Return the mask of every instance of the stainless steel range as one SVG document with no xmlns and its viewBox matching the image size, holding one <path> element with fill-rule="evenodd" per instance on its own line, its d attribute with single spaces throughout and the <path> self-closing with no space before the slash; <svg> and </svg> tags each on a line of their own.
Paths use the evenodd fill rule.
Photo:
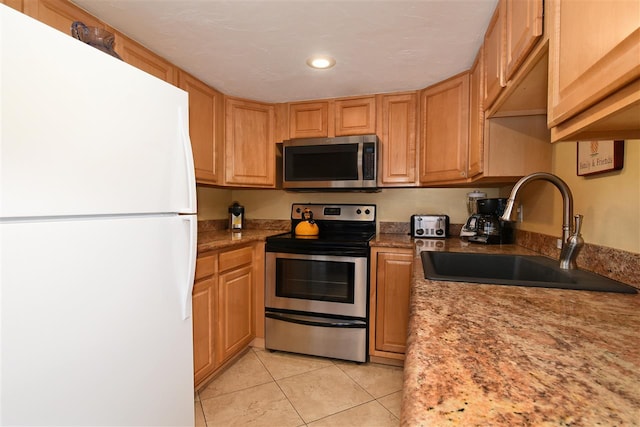
<svg viewBox="0 0 640 427">
<path fill-rule="evenodd" d="M 291 232 L 267 238 L 266 248 L 265 331 L 265 345 L 267 349 L 286 351 L 363 362 L 367 360 L 369 273 L 369 241 L 375 236 L 376 205 L 331 204 L 293 204 L 291 214 Z M 319 229 L 318 236 L 297 236 L 294 231 L 299 223 L 307 217 L 309 210 Z"/>
</svg>

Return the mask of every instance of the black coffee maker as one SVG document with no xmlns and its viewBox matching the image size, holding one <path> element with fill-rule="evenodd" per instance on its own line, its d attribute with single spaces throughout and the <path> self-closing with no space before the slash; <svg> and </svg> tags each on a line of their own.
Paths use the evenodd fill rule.
<svg viewBox="0 0 640 427">
<path fill-rule="evenodd" d="M 514 240 L 514 231 L 512 223 L 503 221 L 500 218 L 505 209 L 507 198 L 487 198 L 477 200 L 477 214 L 472 215 L 467 221 L 464 227 L 465 230 L 473 231 L 473 235 L 468 236 L 469 242 L 488 244 L 511 244 Z"/>
</svg>

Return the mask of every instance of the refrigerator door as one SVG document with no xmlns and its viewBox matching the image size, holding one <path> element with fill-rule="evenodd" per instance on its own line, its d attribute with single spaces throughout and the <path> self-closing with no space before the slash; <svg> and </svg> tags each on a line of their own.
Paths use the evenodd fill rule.
<svg viewBox="0 0 640 427">
<path fill-rule="evenodd" d="M 0 425 L 40 425 L 185 426 L 194 424 L 193 384 L 192 321 L 184 316 L 184 310 L 189 311 L 193 272 L 189 258 L 195 254 L 194 232 L 195 216 L 169 215 L 154 217 L 86 218 L 74 220 L 38 221 L 16 221 L 0 224 L 0 284 L 1 306 Z"/>
<path fill-rule="evenodd" d="M 193 161 L 188 133 L 188 93 L 7 7 L 0 5 L 0 218 L 166 212 L 194 213 L 196 209 Z"/>
</svg>

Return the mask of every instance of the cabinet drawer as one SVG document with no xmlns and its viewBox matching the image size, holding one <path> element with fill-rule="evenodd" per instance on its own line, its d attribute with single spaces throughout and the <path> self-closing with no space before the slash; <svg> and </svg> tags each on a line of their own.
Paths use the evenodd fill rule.
<svg viewBox="0 0 640 427">
<path fill-rule="evenodd" d="M 217 258 L 215 254 L 206 256 L 198 257 L 196 261 L 195 280 L 198 280 L 205 277 L 210 276 L 214 274 L 216 270 L 216 266 Z"/>
<path fill-rule="evenodd" d="M 253 247 L 244 247 L 238 249 L 226 251 L 219 254 L 219 268 L 220 272 L 235 268 L 252 262 L 253 254 Z"/>
</svg>

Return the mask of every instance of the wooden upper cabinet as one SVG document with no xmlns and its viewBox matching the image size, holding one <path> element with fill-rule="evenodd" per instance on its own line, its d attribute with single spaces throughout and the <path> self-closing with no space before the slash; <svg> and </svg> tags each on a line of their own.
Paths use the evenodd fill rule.
<svg viewBox="0 0 640 427">
<path fill-rule="evenodd" d="M 376 129 L 376 102 L 374 96 L 349 99 L 339 99 L 335 101 L 335 136 L 359 135 L 374 134 Z"/>
<path fill-rule="evenodd" d="M 123 61 L 154 76 L 174 85 L 178 85 L 178 72 L 175 66 L 133 40 L 115 30 L 110 29 L 115 35 L 115 50 Z"/>
<path fill-rule="evenodd" d="M 506 83 L 504 76 L 504 34 L 505 20 L 503 19 L 504 7 L 504 1 L 500 1 L 496 9 L 485 34 L 483 46 L 483 73 L 484 78 L 483 101 L 484 107 L 487 108 L 493 103 Z"/>
<path fill-rule="evenodd" d="M 318 101 L 316 102 L 311 102 L 289 103 L 289 138 L 300 138 L 323 137 L 329 137 L 329 131 L 328 121 L 329 113 L 329 101 Z"/>
<path fill-rule="evenodd" d="M 465 180 L 467 175 L 467 153 L 469 133 L 469 73 L 465 72 L 421 91 L 420 99 L 421 129 L 420 152 L 420 183 L 449 182 L 460 182 Z"/>
<path fill-rule="evenodd" d="M 232 186 L 260 187 L 275 188 L 275 143 L 274 138 L 275 118 L 274 105 L 228 97 L 225 102 L 225 184 Z"/>
<path fill-rule="evenodd" d="M 65 0 L 23 0 L 23 12 L 28 15 L 52 27 L 57 29 L 70 36 L 71 36 L 71 24 L 75 21 L 80 21 L 88 26 L 98 27 L 104 29 L 105 25 L 99 20 L 85 11 Z"/>
<path fill-rule="evenodd" d="M 543 34 L 543 0 L 503 0 L 504 4 L 505 34 L 505 58 L 504 62 L 505 70 L 505 80 L 507 81 L 511 79 L 518 68 L 526 58 Z"/>
<path fill-rule="evenodd" d="M 551 1 L 550 12 L 550 20 L 553 30 L 549 42 L 549 101 L 548 122 L 550 126 L 556 125 L 574 116 L 608 96 L 619 90 L 640 77 L 640 2 L 636 0 L 622 0 L 614 2 L 581 0 L 569 1 L 556 1 Z M 613 111 L 621 111 L 639 102 L 637 89 L 633 89 L 608 106 L 608 110 L 597 114 L 609 114 Z"/>
<path fill-rule="evenodd" d="M 0 3 L 4 4 L 14 9 L 22 12 L 23 10 L 23 0 L 0 0 Z"/>
<path fill-rule="evenodd" d="M 416 154 L 417 148 L 417 93 L 413 93 L 385 95 L 378 95 L 378 106 L 377 133 L 380 139 L 380 155 L 378 184 L 382 187 L 403 186 L 417 186 L 417 158 Z"/>
<path fill-rule="evenodd" d="M 483 135 L 485 118 L 483 104 L 483 68 L 482 64 L 483 56 L 482 48 L 481 48 L 470 71 L 469 86 L 469 134 L 468 151 L 467 174 L 467 178 L 473 178 L 483 172 L 483 160 L 484 140 Z"/>
<path fill-rule="evenodd" d="M 224 133 L 224 106 L 223 95 L 187 73 L 179 71 L 178 75 L 179 87 L 189 93 L 189 120 L 190 136 L 193 152 L 196 181 L 203 184 L 219 184 L 221 180 L 220 172 L 222 165 L 222 148 Z"/>
</svg>

